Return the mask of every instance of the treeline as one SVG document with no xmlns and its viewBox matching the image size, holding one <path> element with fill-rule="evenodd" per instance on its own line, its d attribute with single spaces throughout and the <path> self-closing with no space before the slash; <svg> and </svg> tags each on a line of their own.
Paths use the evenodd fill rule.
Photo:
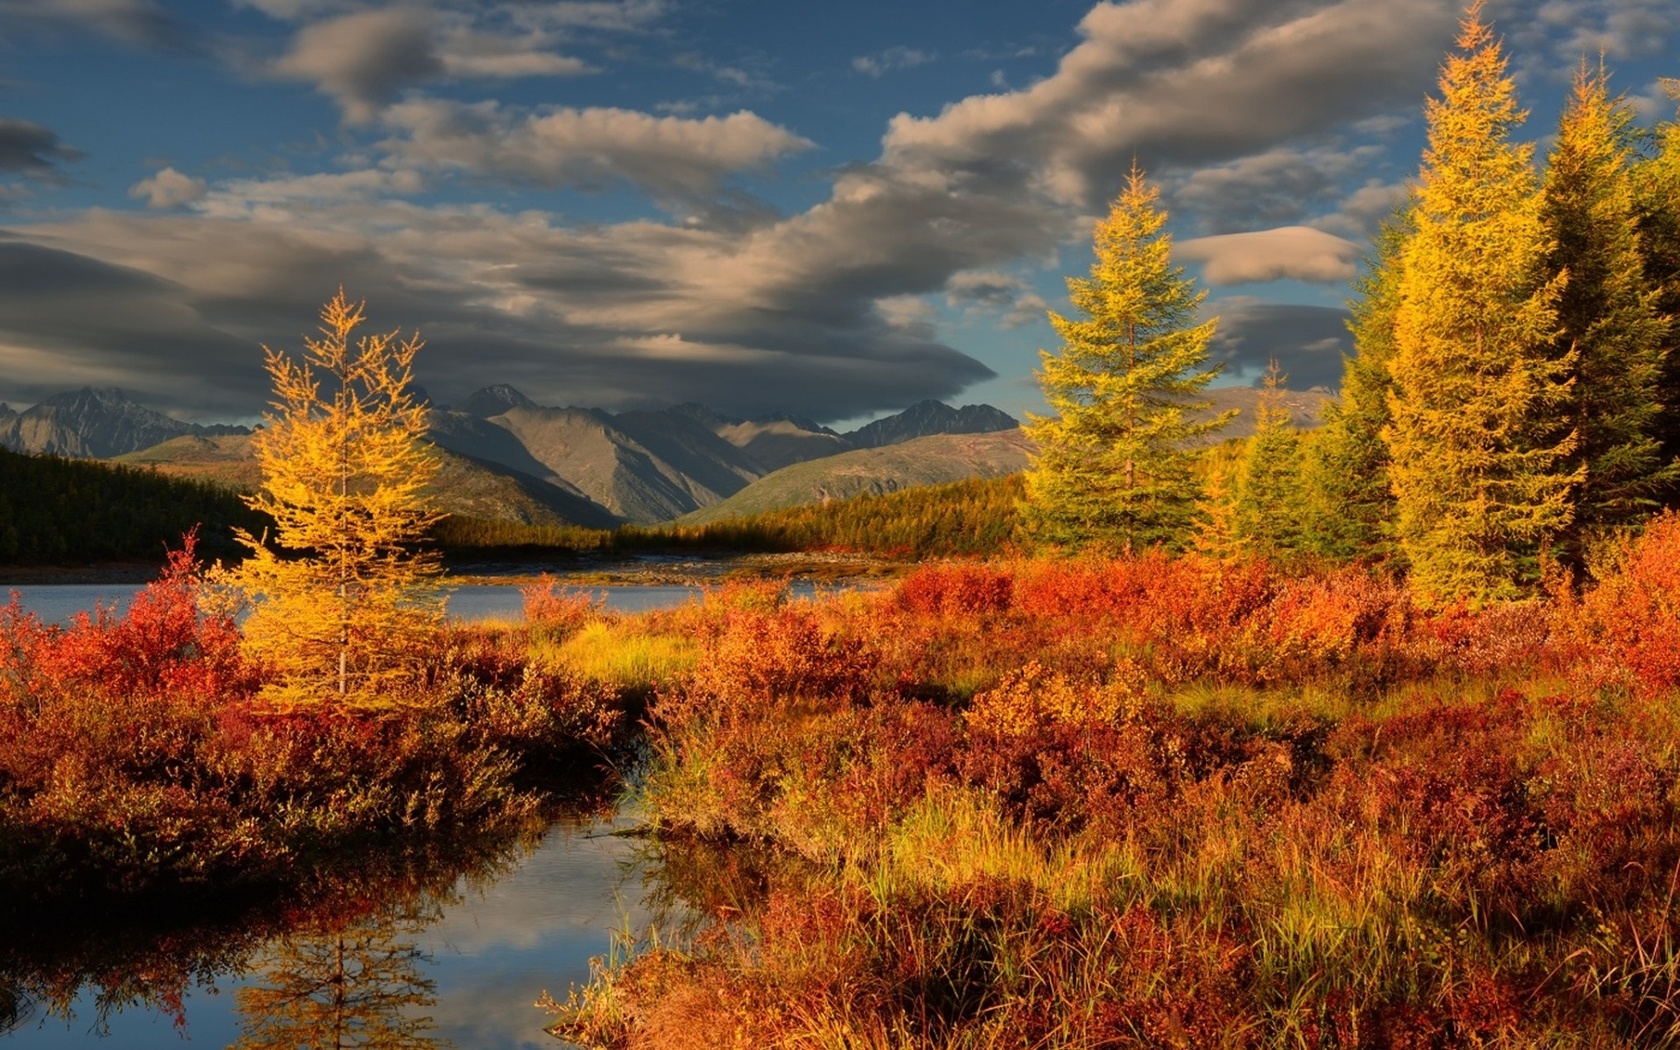
<svg viewBox="0 0 1680 1050">
<path fill-rule="evenodd" d="M 512 555 L 540 550 L 605 551 L 675 550 L 777 552 L 827 549 L 906 558 L 996 554 L 1015 545 L 1023 490 L 1020 474 L 998 478 L 974 479 L 877 495 L 863 494 L 845 500 L 780 509 L 702 525 L 628 526 L 612 531 L 566 527 L 534 526 L 459 517 L 446 518 L 433 528 L 432 538 L 445 551 L 499 552 Z"/>
<path fill-rule="evenodd" d="M 1295 430 L 1273 401 L 1243 453 L 1212 462 L 1191 544 L 1209 553 L 1378 561 L 1406 570 L 1416 591 L 1429 600 L 1513 598 L 1531 592 L 1551 566 L 1592 574 L 1600 558 L 1660 510 L 1680 500 L 1680 132 L 1680 121 L 1641 131 L 1625 98 L 1612 94 L 1604 70 L 1582 67 L 1542 170 L 1532 164 L 1533 147 L 1512 140 L 1523 120 L 1498 42 L 1473 15 L 1442 73 L 1440 98 L 1429 103 L 1429 151 L 1413 188 L 1376 242 L 1351 302 L 1355 353 L 1347 362 L 1340 401 L 1311 438 Z"/>
<path fill-rule="evenodd" d="M 166 548 L 179 547 L 183 533 L 201 525 L 201 548 L 213 556 L 232 551 L 230 528 L 235 525 L 260 532 L 265 519 L 246 507 L 237 494 L 210 483 L 172 478 L 148 470 L 52 456 L 31 456 L 0 449 L 0 563 L 47 563 L 109 559 L 146 559 L 162 561 Z"/>
</svg>

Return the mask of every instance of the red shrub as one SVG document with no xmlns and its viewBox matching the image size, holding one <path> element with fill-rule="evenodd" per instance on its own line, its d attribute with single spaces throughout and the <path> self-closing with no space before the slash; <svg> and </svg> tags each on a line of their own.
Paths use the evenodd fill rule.
<svg viewBox="0 0 1680 1050">
<path fill-rule="evenodd" d="M 930 564 L 920 568 L 903 581 L 897 591 L 898 602 L 903 608 L 921 615 L 942 618 L 953 618 L 1006 612 L 1010 607 L 1015 581 L 1010 573 L 982 564 Z"/>
<path fill-rule="evenodd" d="M 1650 522 L 1643 536 L 1628 546 L 1620 571 L 1609 576 L 1585 596 L 1583 613 L 1588 630 L 1605 653 L 1627 670 L 1642 689 L 1654 693 L 1680 687 L 1680 511 L 1669 511 Z"/>
</svg>

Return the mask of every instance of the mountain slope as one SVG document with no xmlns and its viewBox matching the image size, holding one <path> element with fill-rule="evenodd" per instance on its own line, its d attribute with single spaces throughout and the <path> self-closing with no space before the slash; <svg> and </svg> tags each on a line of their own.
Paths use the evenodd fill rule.
<svg viewBox="0 0 1680 1050">
<path fill-rule="evenodd" d="M 146 448 L 180 435 L 210 436 L 249 433 L 244 427 L 221 425 L 204 426 L 183 422 L 141 406 L 117 388 L 86 388 L 53 396 L 20 413 L 0 405 L 0 446 L 18 452 L 94 458 L 106 458 Z"/>
<path fill-rule="evenodd" d="M 756 481 L 728 499 L 681 517 L 682 524 L 702 524 L 734 517 L 801 505 L 843 499 L 867 492 L 878 494 L 972 478 L 997 477 L 1025 470 L 1030 444 L 1018 428 L 1010 430 L 973 434 L 939 434 L 882 447 L 855 450 L 782 468 Z"/>
<path fill-rule="evenodd" d="M 487 520 L 546 526 L 578 525 L 593 528 L 614 528 L 623 520 L 584 497 L 494 463 L 482 461 L 439 448 L 440 471 L 428 491 L 443 513 Z M 149 467 L 171 476 L 211 482 L 247 493 L 259 488 L 262 478 L 248 435 L 207 437 L 189 436 L 174 438 L 151 448 L 114 458 L 120 465 Z"/>
</svg>

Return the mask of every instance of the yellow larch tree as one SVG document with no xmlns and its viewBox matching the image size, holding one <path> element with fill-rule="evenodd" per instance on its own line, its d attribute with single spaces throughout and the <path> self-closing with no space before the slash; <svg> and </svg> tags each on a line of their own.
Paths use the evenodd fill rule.
<svg viewBox="0 0 1680 1050">
<path fill-rule="evenodd" d="M 1551 244 L 1543 222 L 1529 146 L 1512 143 L 1511 134 L 1523 121 L 1500 46 L 1481 17 L 1482 0 L 1476 0 L 1463 23 L 1458 53 L 1447 60 L 1440 79 L 1441 97 L 1428 102 L 1429 144 L 1418 180 L 1412 227 L 1401 255 L 1389 400 L 1391 420 L 1382 433 L 1391 458 L 1389 477 L 1397 503 L 1397 537 L 1417 592 L 1429 601 L 1504 599 L 1522 594 L 1539 576 L 1540 555 L 1572 521 L 1574 490 L 1585 474 L 1572 459 L 1578 440 L 1573 430 L 1559 435 L 1552 422 L 1567 412 L 1574 354 L 1555 354 L 1559 295 L 1567 276 L 1545 272 Z"/>
<path fill-rule="evenodd" d="M 412 360 L 422 344 L 417 335 L 399 342 L 397 332 L 351 338 L 364 319 L 364 304 L 349 302 L 342 289 L 321 310 L 320 338 L 307 339 L 301 361 L 264 346 L 276 400 L 252 442 L 265 479 L 261 491 L 246 502 L 275 519 L 273 536 L 236 535 L 250 553 L 243 563 L 220 577 L 252 602 L 244 630 L 247 648 L 276 673 L 263 699 L 280 710 L 331 704 L 364 709 L 390 708 L 413 694 L 429 642 L 441 625 L 443 602 L 438 555 L 417 549 L 436 517 L 423 493 L 439 463 L 425 441 L 427 409 L 412 392 Z"/>
</svg>

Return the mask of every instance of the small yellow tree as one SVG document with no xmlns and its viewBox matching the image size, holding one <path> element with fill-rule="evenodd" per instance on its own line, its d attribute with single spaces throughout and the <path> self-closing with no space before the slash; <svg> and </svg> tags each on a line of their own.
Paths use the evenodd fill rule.
<svg viewBox="0 0 1680 1050">
<path fill-rule="evenodd" d="M 422 492 L 439 466 L 425 439 L 427 410 L 413 396 L 411 362 L 422 344 L 417 335 L 399 343 L 396 332 L 350 339 L 363 317 L 364 303 L 350 303 L 342 289 L 321 311 L 321 339 L 306 339 L 302 362 L 264 346 L 275 395 L 274 410 L 252 441 L 264 475 L 263 489 L 246 502 L 275 519 L 273 542 L 238 530 L 237 538 L 250 552 L 245 562 L 220 577 L 253 602 L 244 630 L 247 648 L 277 673 L 264 698 L 278 709 L 331 703 L 362 708 L 386 707 L 413 689 L 427 644 L 442 623 L 439 557 L 416 550 L 427 528 L 437 520 Z"/>
</svg>

